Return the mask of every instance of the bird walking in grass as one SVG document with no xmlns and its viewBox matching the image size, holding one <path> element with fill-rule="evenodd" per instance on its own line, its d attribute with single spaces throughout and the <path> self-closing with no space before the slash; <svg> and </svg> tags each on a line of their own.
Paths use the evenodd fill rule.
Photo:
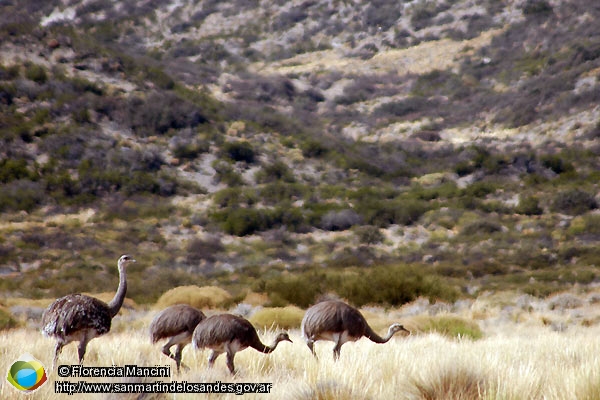
<svg viewBox="0 0 600 400">
<path fill-rule="evenodd" d="M 247 320 L 242 317 L 230 314 L 217 314 L 209 317 L 200 322 L 194 330 L 192 342 L 196 349 L 208 348 L 212 350 L 209 356 L 208 363 L 209 367 L 213 366 L 215 361 L 220 354 L 226 353 L 227 357 L 227 365 L 231 375 L 235 374 L 234 358 L 236 353 L 248 347 L 251 347 L 262 353 L 270 353 L 275 350 L 280 341 L 285 341 L 292 342 L 286 332 L 279 333 L 276 337 L 272 345 L 268 346 L 262 343 L 253 325 Z"/>
<path fill-rule="evenodd" d="M 411 333 L 399 324 L 393 324 L 389 327 L 387 335 L 384 338 L 377 335 L 368 324 L 363 315 L 355 308 L 339 300 L 328 300 L 316 304 L 309 308 L 306 312 L 301 323 L 301 328 L 302 334 L 310 350 L 315 357 L 314 343 L 319 340 L 324 340 L 333 341 L 335 344 L 333 351 L 334 360 L 339 359 L 341 348 L 343 344 L 349 341 L 356 341 L 364 336 L 376 343 L 387 343 L 395 333 L 400 332 Z"/>
<path fill-rule="evenodd" d="M 79 364 L 83 363 L 87 345 L 91 339 L 105 334 L 110 331 L 112 318 L 117 315 L 124 301 L 127 289 L 126 270 L 127 265 L 137 261 L 128 255 L 122 255 L 118 261 L 119 283 L 117 291 L 114 297 L 108 304 L 96 298 L 81 294 L 71 294 L 55 300 L 44 312 L 42 316 L 42 333 L 47 336 L 56 339 L 55 353 L 51 370 L 54 370 L 60 353 L 64 346 L 74 341 L 79 341 L 78 352 Z"/>
<path fill-rule="evenodd" d="M 187 304 L 179 304 L 168 307 L 155 316 L 150 325 L 150 332 L 151 342 L 155 343 L 162 339 L 169 338 L 167 342 L 162 348 L 162 353 L 176 361 L 177 370 L 179 373 L 182 363 L 182 352 L 185 346 L 191 342 L 194 330 L 201 321 L 206 318 L 205 314 L 201 311 Z M 175 353 L 171 353 L 171 346 L 176 346 Z"/>
</svg>

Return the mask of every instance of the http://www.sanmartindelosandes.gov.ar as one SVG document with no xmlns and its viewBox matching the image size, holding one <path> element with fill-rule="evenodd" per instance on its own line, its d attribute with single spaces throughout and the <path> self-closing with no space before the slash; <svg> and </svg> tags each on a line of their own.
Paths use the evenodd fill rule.
<svg viewBox="0 0 600 400">
<path fill-rule="evenodd" d="M 7 381 L 15 388 L 20 391 L 27 393 L 33 392 L 46 383 L 47 377 L 45 369 L 42 363 L 31 355 L 26 353 L 21 356 L 12 363 L 7 373 Z"/>
</svg>

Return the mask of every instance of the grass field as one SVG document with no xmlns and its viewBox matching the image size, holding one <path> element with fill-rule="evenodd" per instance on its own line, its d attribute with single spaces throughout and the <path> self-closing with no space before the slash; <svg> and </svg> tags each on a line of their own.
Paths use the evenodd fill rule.
<svg viewBox="0 0 600 400">
<path fill-rule="evenodd" d="M 177 375 L 172 362 L 160 352 L 160 345 L 150 345 L 146 328 L 153 314 L 138 312 L 135 317 L 126 313 L 115 318 L 113 332 L 90 342 L 84 366 L 122 366 L 134 364 L 140 366 L 172 366 L 172 377 L 160 379 L 166 382 L 175 381 L 194 383 L 272 383 L 271 394 L 245 394 L 244 398 L 297 399 L 530 399 L 600 399 L 600 326 L 575 324 L 562 331 L 554 329 L 547 322 L 548 317 L 533 313 L 510 320 L 490 319 L 478 321 L 484 327 L 484 337 L 478 340 L 452 338 L 435 333 L 416 333 L 408 337 L 395 337 L 388 344 L 378 345 L 363 338 L 359 342 L 344 344 L 339 362 L 332 362 L 332 342 L 317 342 L 318 360 L 314 360 L 296 328 L 289 333 L 294 343 L 282 342 L 274 353 L 266 356 L 248 348 L 235 357 L 238 374 L 234 378 L 229 375 L 223 355 L 217 361 L 213 370 L 207 370 L 207 352 L 198 351 L 189 346 L 184 350 L 183 361 L 191 368 Z M 49 368 L 53 353 L 53 341 L 44 337 L 34 328 L 20 328 L 0 332 L 0 370 L 5 376 L 11 364 L 24 353 L 30 353 Z M 65 399 L 74 397 L 55 393 L 54 383 L 57 379 L 77 381 L 81 378 L 59 378 L 52 373 L 46 385 L 31 395 L 20 394 L 2 378 L 0 393 L 1 399 Z M 227 399 L 240 398 L 235 394 L 163 394 L 159 395 L 87 394 L 83 398 L 98 399 L 167 399 L 198 398 Z M 397 317 L 398 311 L 384 312 L 366 311 L 367 319 L 376 319 L 375 328 L 382 333 L 390 316 Z M 119 383 L 154 382 L 154 378 L 86 378 L 86 382 L 106 382 Z M 72 344 L 65 348 L 58 364 L 76 364 L 76 345 Z M 259 335 L 268 344 L 277 332 L 260 330 Z M 411 318 L 399 318 L 410 328 Z"/>
</svg>

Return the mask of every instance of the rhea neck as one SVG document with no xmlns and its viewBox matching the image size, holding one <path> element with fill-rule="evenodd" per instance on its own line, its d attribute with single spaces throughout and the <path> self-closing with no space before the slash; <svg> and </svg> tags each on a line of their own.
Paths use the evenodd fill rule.
<svg viewBox="0 0 600 400">
<path fill-rule="evenodd" d="M 257 346 L 251 346 L 253 347 L 257 350 L 263 353 L 267 354 L 273 352 L 279 343 L 280 342 L 284 340 L 283 338 L 277 337 L 274 341 L 272 345 L 268 346 L 259 341 L 256 345 Z"/>
<path fill-rule="evenodd" d="M 116 293 L 112 300 L 108 303 L 109 311 L 111 318 L 115 317 L 118 313 L 124 301 L 127 289 L 126 273 L 125 266 L 125 262 L 120 259 L 118 263 L 119 279 L 120 277 L 119 285 Z"/>
<path fill-rule="evenodd" d="M 365 336 L 366 336 L 372 341 L 376 343 L 385 343 L 389 341 L 393 336 L 396 332 L 392 329 L 392 327 L 389 328 L 386 336 L 385 337 L 381 337 L 378 335 L 369 327 L 368 331 Z"/>
</svg>

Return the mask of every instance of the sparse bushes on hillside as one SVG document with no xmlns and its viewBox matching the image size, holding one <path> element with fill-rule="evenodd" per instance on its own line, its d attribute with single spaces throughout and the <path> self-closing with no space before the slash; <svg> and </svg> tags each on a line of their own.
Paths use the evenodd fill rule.
<svg viewBox="0 0 600 400">
<path fill-rule="evenodd" d="M 222 151 L 226 156 L 235 161 L 242 161 L 251 164 L 255 162 L 256 155 L 255 151 L 253 147 L 249 142 L 245 141 L 239 141 L 235 142 L 226 142 L 223 147 Z"/>
<path fill-rule="evenodd" d="M 543 213 L 543 209 L 539 205 L 539 199 L 535 196 L 521 196 L 519 202 L 519 203 L 515 209 L 515 212 L 526 215 L 540 215 Z"/>
<path fill-rule="evenodd" d="M 560 212 L 573 215 L 578 215 L 599 207 L 593 195 L 580 189 L 571 189 L 569 190 L 564 190 L 556 194 L 551 205 L 551 211 Z"/>
</svg>

